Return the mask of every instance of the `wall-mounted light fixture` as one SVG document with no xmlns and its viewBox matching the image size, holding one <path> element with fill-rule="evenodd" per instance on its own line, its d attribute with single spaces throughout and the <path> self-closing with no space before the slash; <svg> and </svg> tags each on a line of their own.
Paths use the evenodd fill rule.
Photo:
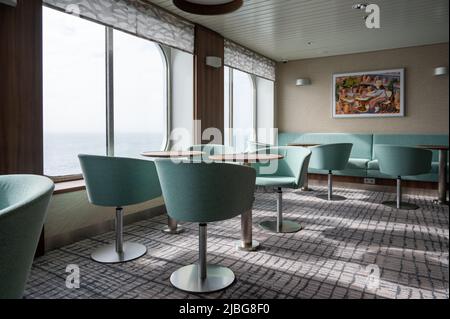
<svg viewBox="0 0 450 319">
<path fill-rule="evenodd" d="M 440 66 L 442 67 L 436 67 L 434 70 L 434 74 L 435 76 L 439 76 L 448 75 L 448 67 Z"/>
<path fill-rule="evenodd" d="M 296 86 L 304 86 L 311 85 L 311 80 L 308 78 L 300 78 L 296 80 Z"/>
<path fill-rule="evenodd" d="M 206 59 L 206 65 L 210 66 L 214 68 L 221 68 L 222 66 L 222 59 L 220 57 L 212 56 L 207 56 Z"/>
<path fill-rule="evenodd" d="M 17 0 L 0 0 L 0 4 L 4 4 L 15 7 L 16 5 L 17 7 Z"/>
</svg>

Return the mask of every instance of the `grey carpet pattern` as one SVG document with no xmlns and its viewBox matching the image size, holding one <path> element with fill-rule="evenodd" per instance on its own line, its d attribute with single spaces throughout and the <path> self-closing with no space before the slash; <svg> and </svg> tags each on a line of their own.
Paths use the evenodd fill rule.
<svg viewBox="0 0 450 319">
<path fill-rule="evenodd" d="M 336 189 L 334 193 L 348 197 L 347 201 L 327 202 L 314 197 L 327 189 L 318 186 L 314 192 L 289 191 L 284 193 L 284 218 L 299 221 L 305 229 L 295 234 L 274 234 L 259 228 L 258 223 L 267 219 L 276 219 L 276 194 L 259 190 L 256 194 L 253 216 L 254 227 L 253 237 L 263 245 L 257 252 L 248 253 L 236 251 L 234 245 L 240 237 L 240 217 L 208 225 L 208 262 L 229 267 L 235 272 L 236 282 L 227 289 L 216 293 L 195 295 L 179 291 L 171 286 L 169 280 L 171 273 L 180 267 L 196 262 L 198 255 L 198 228 L 196 224 L 183 223 L 187 231 L 179 235 L 168 235 L 161 232 L 165 225 L 166 215 L 125 226 L 125 239 L 143 243 L 149 248 L 144 257 L 128 263 L 109 265 L 100 264 L 89 259 L 92 249 L 113 241 L 114 233 L 110 232 L 49 252 L 34 263 L 24 297 L 31 298 L 213 298 L 426 298 L 449 298 L 449 211 L 447 206 L 434 205 L 431 197 L 418 193 L 404 196 L 406 200 L 422 207 L 417 211 L 406 211 L 387 208 L 380 204 L 383 200 L 395 200 L 395 194 L 365 190 Z M 80 289 L 70 289 L 66 288 L 66 267 L 70 263 L 80 267 Z"/>
</svg>

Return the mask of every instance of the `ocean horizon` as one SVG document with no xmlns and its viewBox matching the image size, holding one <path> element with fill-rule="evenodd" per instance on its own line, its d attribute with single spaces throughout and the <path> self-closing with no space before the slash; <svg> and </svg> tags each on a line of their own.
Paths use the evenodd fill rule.
<svg viewBox="0 0 450 319">
<path fill-rule="evenodd" d="M 59 176 L 81 174 L 81 168 L 78 159 L 78 154 L 106 155 L 106 133 L 50 133 L 46 132 L 44 135 L 44 174 L 48 176 Z M 116 132 L 115 137 L 115 156 L 142 158 L 141 153 L 146 151 L 159 150 L 163 147 L 164 134 L 152 133 L 130 133 Z"/>
</svg>

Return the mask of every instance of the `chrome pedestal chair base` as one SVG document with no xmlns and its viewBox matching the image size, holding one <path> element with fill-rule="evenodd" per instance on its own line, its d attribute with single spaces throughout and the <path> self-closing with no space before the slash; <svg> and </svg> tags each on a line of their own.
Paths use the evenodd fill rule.
<svg viewBox="0 0 450 319">
<path fill-rule="evenodd" d="M 105 246 L 101 247 L 96 250 L 91 254 L 91 258 L 95 261 L 102 263 L 119 263 L 133 260 L 138 258 L 146 254 L 147 250 L 146 246 L 138 243 L 126 242 L 123 245 L 123 252 L 119 254 L 116 250 L 116 245 L 112 244 Z"/>
<path fill-rule="evenodd" d="M 213 265 L 206 265 L 206 278 L 202 279 L 199 277 L 200 269 L 198 263 L 180 268 L 171 275 L 170 280 L 173 286 L 183 291 L 194 293 L 208 293 L 222 290 L 231 285 L 235 279 L 234 273 L 229 268 Z"/>
<path fill-rule="evenodd" d="M 233 272 L 228 268 L 216 265 L 211 265 L 207 264 L 207 224 L 202 222 L 199 226 L 199 260 L 197 264 L 193 264 L 180 268 L 171 275 L 170 280 L 173 286 L 183 291 L 194 293 L 208 293 L 218 291 L 226 288 L 234 282 L 235 276 Z"/>
<path fill-rule="evenodd" d="M 323 200 L 332 201 L 342 201 L 348 199 L 344 197 L 336 195 L 333 194 L 333 182 L 332 180 L 333 176 L 332 171 L 329 171 L 328 176 L 328 194 L 324 194 L 318 195 L 315 197 Z"/>
<path fill-rule="evenodd" d="M 420 207 L 416 205 L 404 202 L 402 200 L 401 176 L 398 176 L 397 179 L 396 195 L 397 197 L 396 201 L 386 201 L 382 203 L 383 205 L 397 209 L 408 210 L 416 210 Z"/>
<path fill-rule="evenodd" d="M 302 226 L 295 222 L 283 219 L 282 208 L 282 189 L 279 187 L 277 190 L 278 197 L 277 200 L 277 220 L 273 221 L 262 221 L 259 225 L 264 229 L 272 232 L 281 233 L 294 233 L 302 230 Z"/>
<path fill-rule="evenodd" d="M 384 205 L 393 208 L 397 209 L 406 210 L 415 210 L 419 209 L 419 206 L 414 204 L 403 202 L 400 203 L 400 207 L 397 206 L 397 201 L 386 201 L 381 203 Z"/>
<path fill-rule="evenodd" d="M 299 224 L 295 222 L 286 220 L 284 220 L 279 227 L 277 221 L 264 221 L 260 223 L 260 226 L 264 229 L 272 232 L 283 233 L 294 233 L 300 231 L 303 227 Z"/>
<path fill-rule="evenodd" d="M 318 195 L 315 197 L 323 200 L 336 201 L 343 201 L 347 199 L 347 198 L 342 196 L 336 195 L 332 195 L 330 200 L 328 194 L 320 194 L 322 195 Z"/>
<path fill-rule="evenodd" d="M 123 242 L 123 210 L 120 206 L 116 208 L 115 227 L 115 243 L 101 247 L 97 249 L 91 254 L 91 258 L 95 261 L 102 263 L 120 263 L 130 261 L 138 258 L 146 254 L 147 250 L 146 246 L 138 243 L 130 242 Z"/>
</svg>

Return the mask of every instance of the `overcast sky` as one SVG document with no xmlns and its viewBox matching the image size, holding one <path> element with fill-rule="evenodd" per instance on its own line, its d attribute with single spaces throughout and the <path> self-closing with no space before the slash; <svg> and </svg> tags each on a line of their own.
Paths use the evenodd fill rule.
<svg viewBox="0 0 450 319">
<path fill-rule="evenodd" d="M 105 27 L 98 24 L 44 7 L 44 124 L 46 132 L 83 132 L 87 133 L 98 132 L 105 133 Z M 114 64 L 115 80 L 115 111 L 116 131 L 135 132 L 162 132 L 165 123 L 162 104 L 164 100 L 164 68 L 159 48 L 153 43 L 115 30 L 114 46 L 115 58 Z"/>
</svg>

